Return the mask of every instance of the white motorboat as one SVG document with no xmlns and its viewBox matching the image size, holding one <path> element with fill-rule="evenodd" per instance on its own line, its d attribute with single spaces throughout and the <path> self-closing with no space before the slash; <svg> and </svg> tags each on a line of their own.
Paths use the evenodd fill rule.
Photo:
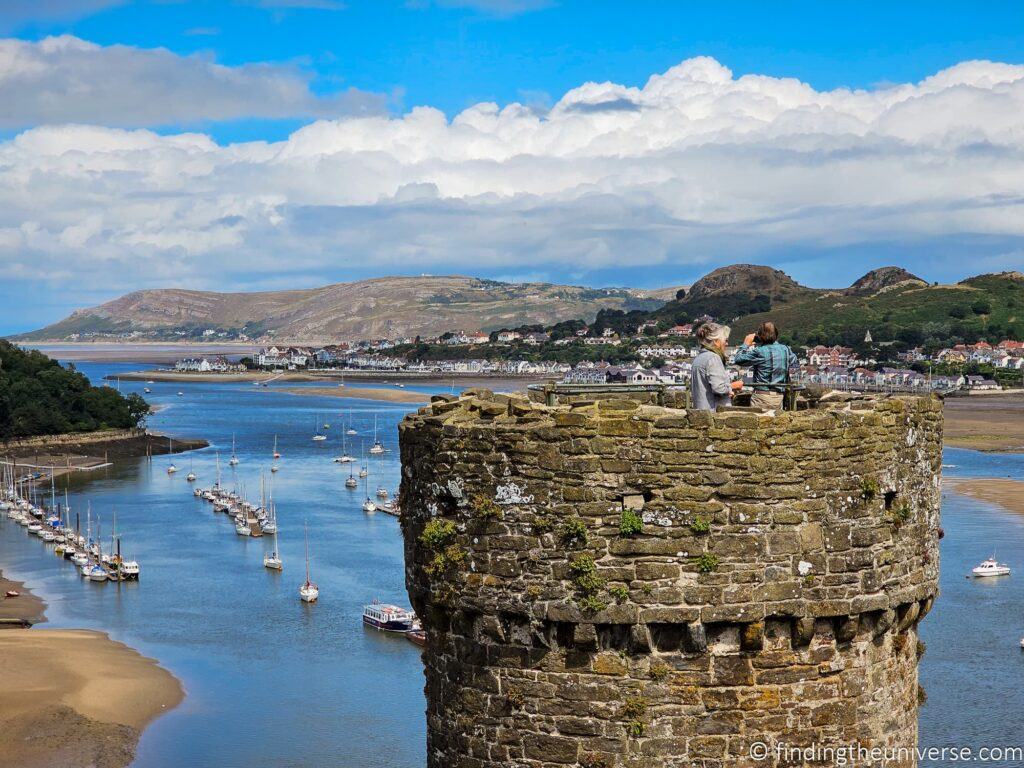
<svg viewBox="0 0 1024 768">
<path fill-rule="evenodd" d="M 358 476 L 361 478 L 365 478 L 369 475 L 368 470 L 366 466 L 362 466 L 359 471 Z"/>
<path fill-rule="evenodd" d="M 177 396 L 181 397 L 185 394 L 181 391 L 178 391 L 177 394 Z"/>
<path fill-rule="evenodd" d="M 383 487 L 378 487 L 376 491 L 377 497 L 381 499 L 388 499 L 389 493 L 387 489 Z"/>
<path fill-rule="evenodd" d="M 127 561 L 123 561 L 120 565 L 120 572 L 123 579 L 130 580 L 138 580 L 140 576 L 140 567 L 137 561 L 133 560 L 129 560 Z"/>
<path fill-rule="evenodd" d="M 414 612 L 389 604 L 382 604 L 375 599 L 372 604 L 364 606 L 363 617 L 364 624 L 380 631 L 395 633 L 406 633 L 413 629 L 416 618 Z"/>
<path fill-rule="evenodd" d="M 196 474 L 192 471 L 190 471 L 186 477 L 187 482 L 191 483 L 196 481 L 198 479 L 197 478 Z"/>
<path fill-rule="evenodd" d="M 144 393 L 148 394 L 151 393 L 151 389 L 148 387 L 144 387 Z"/>
<path fill-rule="evenodd" d="M 193 496 L 198 497 L 205 498 L 205 491 L 198 487 L 193 488 Z"/>
<path fill-rule="evenodd" d="M 1010 568 L 1004 564 L 998 563 L 994 557 L 984 560 L 980 565 L 972 569 L 972 574 L 976 577 L 981 577 L 1002 576 L 1010 574 Z"/>
<path fill-rule="evenodd" d="M 90 567 L 84 575 L 91 581 L 98 582 L 103 582 L 108 580 L 109 576 L 106 570 L 96 563 Z"/>
<path fill-rule="evenodd" d="M 279 471 L 279 467 L 277 464 L 273 464 L 272 466 L 271 464 L 270 470 L 273 474 Z"/>
<path fill-rule="evenodd" d="M 44 530 L 40 535 L 42 539 L 46 542 L 54 542 L 56 539 L 56 535 L 52 531 L 48 530 Z"/>
<path fill-rule="evenodd" d="M 241 536 L 249 536 L 252 534 L 252 530 L 244 519 L 240 520 L 242 521 L 236 523 L 235 528 L 237 534 Z"/>
<path fill-rule="evenodd" d="M 346 488 L 353 489 L 357 488 L 358 484 L 357 480 L 354 476 L 350 475 L 345 481 Z"/>
<path fill-rule="evenodd" d="M 78 566 L 83 566 L 88 564 L 89 560 L 88 556 L 84 552 L 78 551 L 71 558 L 73 563 Z"/>
<path fill-rule="evenodd" d="M 172 462 L 167 468 L 167 472 L 169 475 L 172 474 L 176 473 L 178 471 L 175 465 Z"/>
</svg>

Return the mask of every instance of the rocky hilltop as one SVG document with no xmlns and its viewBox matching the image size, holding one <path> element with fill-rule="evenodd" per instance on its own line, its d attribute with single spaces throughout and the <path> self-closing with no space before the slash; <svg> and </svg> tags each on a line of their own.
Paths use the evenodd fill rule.
<svg viewBox="0 0 1024 768">
<path fill-rule="evenodd" d="M 460 276 L 424 276 L 416 277 L 385 277 L 304 290 L 249 293 L 222 293 L 175 289 L 141 290 L 92 308 L 76 311 L 65 320 L 19 337 L 23 340 L 79 340 L 113 338 L 133 333 L 149 339 L 184 339 L 200 337 L 207 329 L 234 338 L 318 341 L 436 335 L 455 329 L 487 331 L 525 324 L 548 324 L 565 319 L 594 316 L 600 309 L 650 309 L 665 303 L 647 292 L 613 288 L 602 289 L 541 283 L 510 283 Z"/>
</svg>

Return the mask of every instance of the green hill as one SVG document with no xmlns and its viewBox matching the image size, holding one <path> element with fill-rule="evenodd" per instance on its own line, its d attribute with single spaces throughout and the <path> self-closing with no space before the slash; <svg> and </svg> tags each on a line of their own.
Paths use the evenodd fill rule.
<svg viewBox="0 0 1024 768">
<path fill-rule="evenodd" d="M 779 326 L 786 341 L 793 344 L 834 344 L 859 345 L 869 330 L 875 342 L 900 342 L 911 345 L 1024 339 L 1024 273 L 1010 272 L 972 277 L 953 285 L 931 285 L 900 268 L 890 267 L 871 272 L 846 289 L 812 289 L 801 286 L 782 273 L 765 267 L 738 265 L 717 270 L 696 283 L 684 298 L 672 301 L 650 314 L 662 324 L 688 322 L 706 313 L 734 326 L 733 340 L 755 330 L 762 321 L 772 320 Z"/>
<path fill-rule="evenodd" d="M 124 397 L 112 388 L 92 386 L 86 377 L 71 367 L 67 368 L 37 351 L 25 351 L 6 341 L 0 340 L 0 439 L 133 427 L 138 426 L 149 410 L 148 404 L 137 393 Z"/>
</svg>

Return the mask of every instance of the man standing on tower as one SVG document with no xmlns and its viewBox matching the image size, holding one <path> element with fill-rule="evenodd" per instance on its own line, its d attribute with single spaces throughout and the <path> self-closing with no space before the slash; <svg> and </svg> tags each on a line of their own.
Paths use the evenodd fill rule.
<svg viewBox="0 0 1024 768">
<path fill-rule="evenodd" d="M 754 392 L 751 399 L 751 405 L 772 410 L 781 410 L 785 391 L 790 381 L 790 370 L 797 365 L 797 358 L 790 348 L 778 342 L 778 330 L 772 322 L 768 321 L 761 324 L 756 333 L 747 335 L 741 348 L 735 353 L 734 362 L 738 365 L 748 365 L 752 368 Z"/>
</svg>

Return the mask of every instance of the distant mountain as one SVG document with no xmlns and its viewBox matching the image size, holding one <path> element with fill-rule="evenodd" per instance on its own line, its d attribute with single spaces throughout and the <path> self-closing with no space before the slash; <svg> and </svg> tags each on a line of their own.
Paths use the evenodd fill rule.
<svg viewBox="0 0 1024 768">
<path fill-rule="evenodd" d="M 662 322 L 684 322 L 706 314 L 732 324 L 734 342 L 766 320 L 774 321 L 787 341 L 799 344 L 826 343 L 859 344 L 870 329 L 874 341 L 901 341 L 913 345 L 934 341 L 1016 338 L 1024 340 L 1024 273 L 1010 272 L 972 277 L 952 285 L 931 285 L 900 267 L 886 267 L 873 270 L 846 288 L 816 289 L 802 286 L 780 271 L 761 266 L 737 265 L 716 270 L 692 285 L 687 295 L 651 312 L 649 316 Z"/>
<path fill-rule="evenodd" d="M 56 324 L 16 337 L 20 340 L 66 340 L 117 339 L 136 333 L 134 338 L 164 340 L 201 339 L 207 330 L 220 338 L 317 342 L 395 337 L 435 336 L 454 329 L 488 331 L 527 324 L 548 324 L 572 318 L 593 318 L 600 309 L 649 310 L 665 303 L 648 292 L 617 288 L 601 289 L 540 283 L 510 283 L 459 276 L 426 276 L 418 277 L 386 277 L 304 290 L 251 293 L 220 293 L 175 289 L 139 290 L 94 308 L 79 310 Z"/>
</svg>

